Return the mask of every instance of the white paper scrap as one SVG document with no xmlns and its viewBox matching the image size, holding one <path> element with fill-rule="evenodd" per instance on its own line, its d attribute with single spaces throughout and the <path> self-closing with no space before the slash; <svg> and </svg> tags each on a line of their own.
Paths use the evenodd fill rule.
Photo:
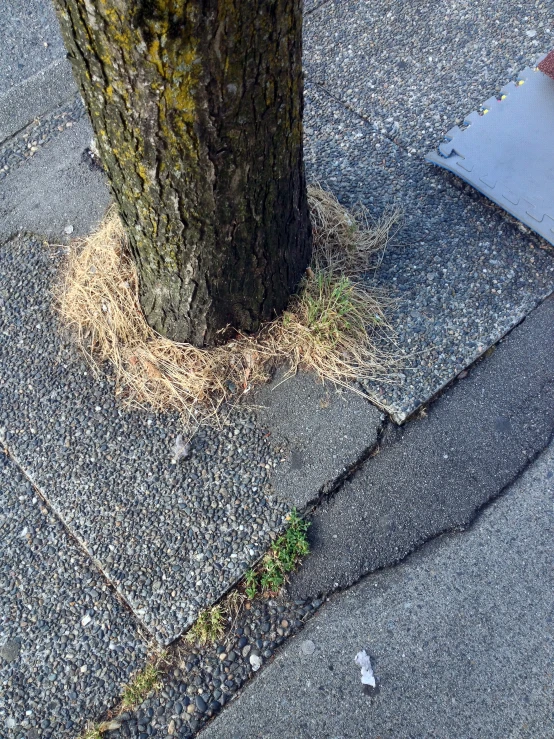
<svg viewBox="0 0 554 739">
<path fill-rule="evenodd" d="M 356 655 L 355 660 L 356 664 L 361 668 L 361 681 L 363 685 L 368 685 L 374 688 L 376 687 L 376 682 L 371 664 L 369 656 L 364 649 Z"/>
</svg>

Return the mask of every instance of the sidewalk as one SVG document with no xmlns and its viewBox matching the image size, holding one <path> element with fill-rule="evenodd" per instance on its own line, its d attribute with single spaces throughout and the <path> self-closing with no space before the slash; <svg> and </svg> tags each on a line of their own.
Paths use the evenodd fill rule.
<svg viewBox="0 0 554 739">
<path fill-rule="evenodd" d="M 333 596 L 301 634 L 286 645 L 279 655 L 226 711 L 199 735 L 204 739 L 376 739 L 467 739 L 481 736 L 490 739 L 550 739 L 554 734 L 553 628 L 554 586 L 554 449 L 552 445 L 507 492 L 481 515 L 469 532 L 441 537 L 400 565 L 372 575 L 348 591 Z M 363 694 L 355 655 L 363 648 L 370 654 L 380 690 L 374 698 Z"/>
<path fill-rule="evenodd" d="M 479 628 L 469 617 L 465 629 L 442 631 L 424 591 L 443 600 L 445 619 L 460 605 L 444 591 L 454 565 L 438 544 L 430 545 L 437 564 L 432 573 L 416 556 L 400 568 L 368 577 L 352 590 L 332 597 L 332 593 L 400 560 L 440 533 L 465 527 L 527 467 L 549 442 L 554 428 L 552 341 L 554 250 L 451 175 L 425 164 L 422 156 L 457 121 L 553 44 L 547 5 L 535 3 L 524 18 L 505 0 L 486 10 L 478 0 L 464 0 L 454 8 L 445 0 L 397 16 L 388 1 L 306 2 L 305 45 L 306 90 L 305 147 L 308 176 L 328 186 L 346 204 L 364 203 L 375 218 L 394 205 L 403 210 L 403 226 L 368 281 L 395 297 L 394 322 L 405 364 L 393 383 L 366 385 L 377 405 L 352 394 L 330 391 L 304 376 L 259 392 L 261 410 L 236 413 L 222 429 L 202 429 L 193 441 L 190 459 L 172 465 L 171 448 L 180 429 L 176 416 L 121 408 L 109 375 L 94 376 L 59 324 L 52 295 L 69 240 L 93 230 L 111 200 L 106 181 L 86 151 L 93 133 L 72 80 L 49 0 L 9 0 L 9 11 L 0 20 L 0 446 L 3 462 L 0 498 L 2 553 L 7 585 L 0 587 L 0 738 L 13 739 L 77 739 L 89 719 L 97 722 L 119 700 L 123 686 L 154 649 L 169 646 L 178 655 L 160 691 L 123 716 L 109 738 L 190 737 L 223 708 L 223 717 L 206 731 L 226 731 L 226 715 L 237 736 L 280 736 L 343 737 L 331 714 L 362 716 L 343 736 L 371 735 L 365 723 L 384 697 L 381 735 L 400 739 L 427 734 L 410 723 L 397 689 L 424 705 L 429 694 L 410 692 L 402 661 L 387 663 L 387 638 L 370 625 L 388 628 L 384 609 L 419 601 L 427 625 L 408 643 L 406 621 L 390 642 L 408 656 L 433 632 L 446 652 Z M 255 602 L 220 642 L 207 650 L 187 651 L 181 637 L 201 611 L 223 596 L 268 547 L 294 505 L 312 518 L 312 552 L 280 601 Z M 517 503 L 524 493 L 508 493 L 484 515 L 490 540 L 482 551 L 522 602 L 524 575 L 534 595 L 542 574 L 531 565 L 543 557 L 542 539 L 531 540 L 532 526 L 541 524 L 546 500 L 533 488 L 525 505 Z M 288 663 L 286 641 L 309 623 L 297 643 L 312 639 L 316 647 L 311 664 L 318 692 L 301 693 L 297 667 L 289 675 L 299 692 L 296 700 L 276 681 L 276 694 L 249 724 L 241 713 Z M 351 651 L 366 646 L 375 655 L 383 692 L 375 704 L 360 703 Z M 513 583 L 500 555 L 518 510 L 529 519 L 521 535 L 530 553 L 529 563 L 514 562 Z M 323 648 L 314 633 L 337 629 L 330 615 L 347 619 L 346 648 L 327 646 L 338 675 L 316 660 Z M 529 721 L 544 713 L 542 655 L 530 691 L 505 689 L 516 707 L 530 696 Z M 471 534 L 446 539 L 464 563 L 481 561 L 480 523 Z M 498 610 L 503 594 L 483 592 L 464 569 L 459 571 L 468 600 Z M 374 579 L 392 583 L 373 613 L 361 600 Z M 547 597 L 544 593 L 524 616 L 535 644 Z M 483 640 L 475 642 L 484 676 L 501 653 Z M 458 693 L 457 716 L 466 717 L 463 694 L 475 702 L 485 689 L 474 674 L 475 683 Z M 224 708 L 253 677 L 252 655 L 268 668 L 231 708 Z M 304 694 L 314 706 L 313 725 L 295 706 Z M 514 613 L 506 613 L 496 632 L 515 630 Z M 272 712 L 283 690 L 292 707 L 280 704 L 281 723 Z M 515 508 L 496 521 L 496 512 L 513 500 Z M 452 739 L 437 722 L 436 737 Z M 490 679 L 499 702 L 501 685 Z M 525 632 L 513 641 L 521 651 Z M 332 598 L 319 617 L 323 597 Z M 418 586 L 411 598 L 400 591 Z"/>
</svg>

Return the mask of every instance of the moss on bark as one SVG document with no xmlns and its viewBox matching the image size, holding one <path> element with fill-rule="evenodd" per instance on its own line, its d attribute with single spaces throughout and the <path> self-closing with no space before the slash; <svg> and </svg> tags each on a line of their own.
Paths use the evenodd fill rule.
<svg viewBox="0 0 554 739">
<path fill-rule="evenodd" d="M 177 341 L 209 346 L 227 337 L 232 330 L 251 331 L 283 310 L 310 260 L 311 242 L 302 148 L 301 0 L 54 0 L 69 56 L 96 135 L 99 150 L 128 234 L 140 277 L 140 300 L 148 323 L 161 334 Z"/>
</svg>

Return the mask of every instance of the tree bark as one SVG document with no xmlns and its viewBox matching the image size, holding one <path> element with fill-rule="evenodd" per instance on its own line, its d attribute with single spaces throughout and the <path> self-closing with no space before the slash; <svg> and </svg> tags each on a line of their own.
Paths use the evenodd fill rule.
<svg viewBox="0 0 554 739">
<path fill-rule="evenodd" d="M 251 332 L 283 310 L 291 293 L 295 290 L 312 254 L 303 159 L 302 124 L 303 97 L 301 59 L 302 0 L 54 0 L 68 53 L 95 132 L 98 148 L 126 229 L 139 274 L 141 304 L 148 323 L 161 334 L 177 341 L 209 346 L 228 338 L 234 329 Z"/>
</svg>

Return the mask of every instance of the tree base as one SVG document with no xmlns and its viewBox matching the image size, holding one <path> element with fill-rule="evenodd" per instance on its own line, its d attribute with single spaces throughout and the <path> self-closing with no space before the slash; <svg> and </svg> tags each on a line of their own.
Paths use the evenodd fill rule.
<svg viewBox="0 0 554 739">
<path fill-rule="evenodd" d="M 366 221 L 357 221 L 328 192 L 310 187 L 309 197 L 314 229 L 314 253 L 311 266 L 298 294 L 292 297 L 283 316 L 265 324 L 255 336 L 241 335 L 224 345 L 209 349 L 199 349 L 192 345 L 175 343 L 156 334 L 146 322 L 139 305 L 137 269 L 129 256 L 125 232 L 115 209 L 110 212 L 97 232 L 72 246 L 59 293 L 60 310 L 65 321 L 76 330 L 77 342 L 91 361 L 101 363 L 107 360 L 115 372 L 120 397 L 129 404 L 149 405 L 155 410 L 177 410 L 191 430 L 201 423 L 217 423 L 220 408 L 229 403 L 235 403 L 254 386 L 270 379 L 272 369 L 279 364 L 288 364 L 291 375 L 300 368 L 315 372 L 321 380 L 343 385 L 356 392 L 354 380 L 385 378 L 395 366 L 395 356 L 390 350 L 391 329 L 385 318 L 386 298 L 381 294 L 370 292 L 361 284 L 360 275 L 368 269 L 373 258 L 383 250 L 399 215 L 393 214 L 370 229 Z"/>
</svg>

